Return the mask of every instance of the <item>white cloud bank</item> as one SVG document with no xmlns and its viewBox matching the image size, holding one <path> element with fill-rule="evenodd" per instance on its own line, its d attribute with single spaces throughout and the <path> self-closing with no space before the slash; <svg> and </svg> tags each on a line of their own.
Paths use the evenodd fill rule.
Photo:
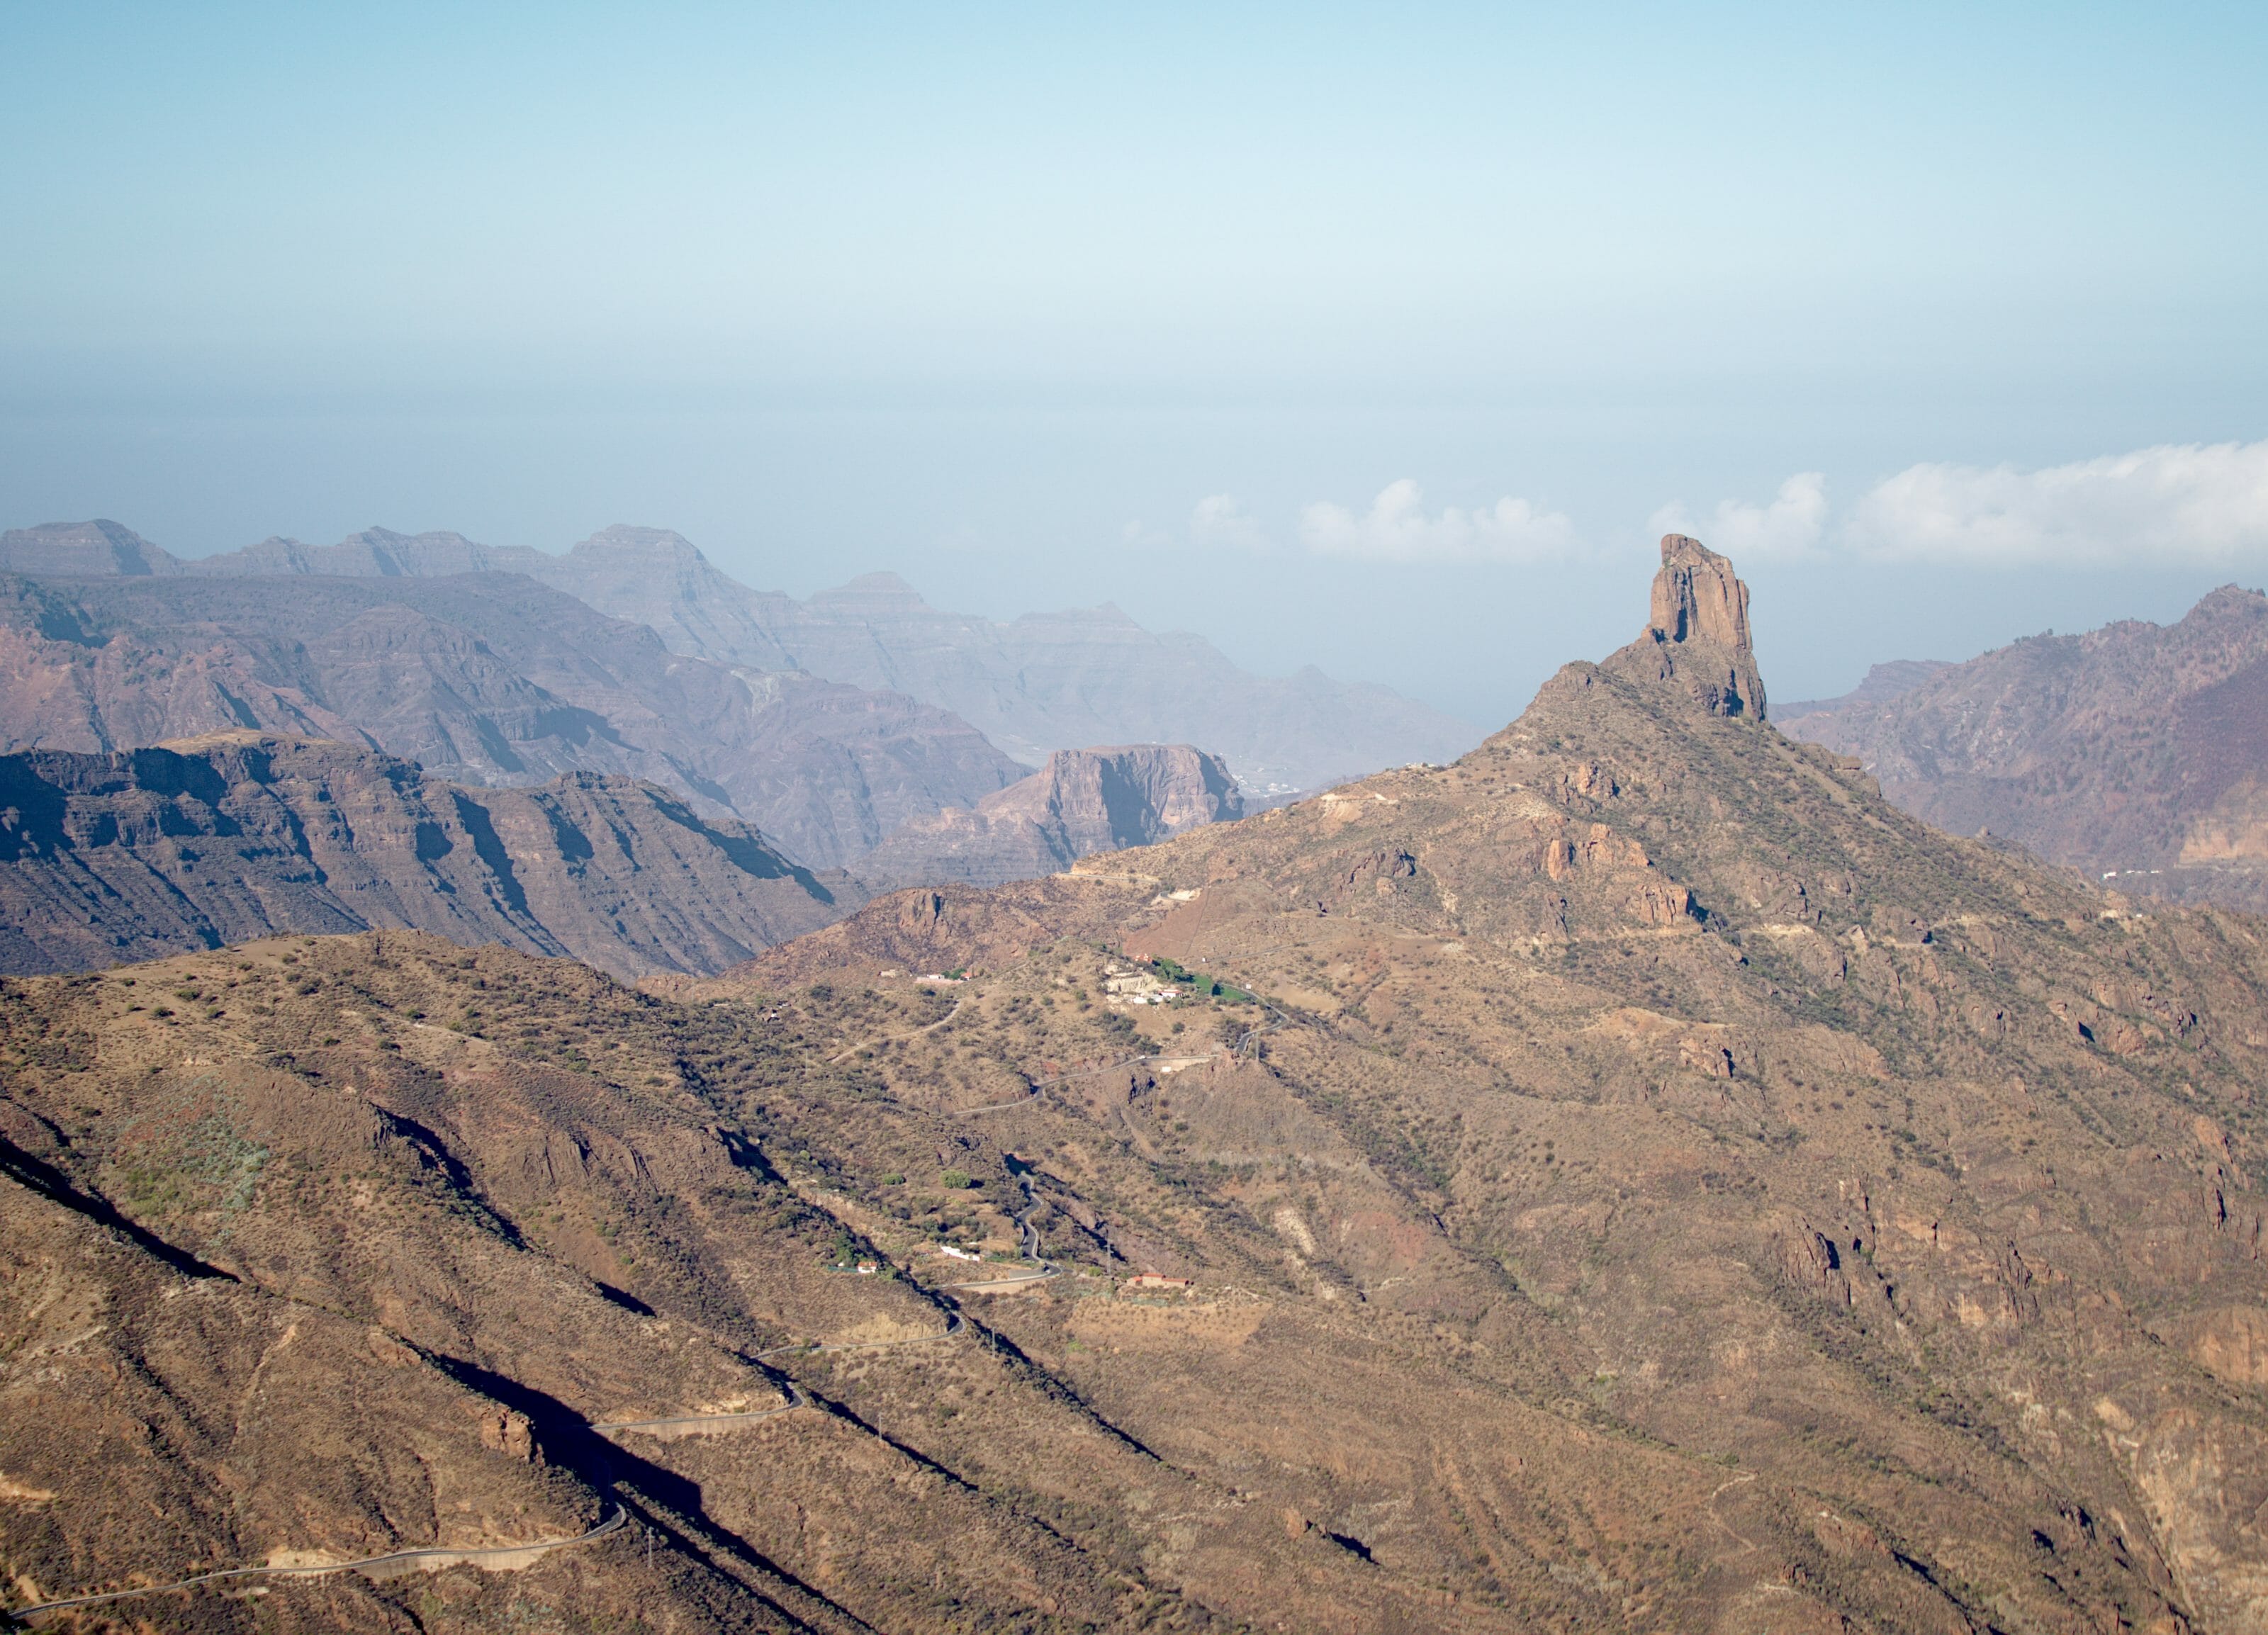
<svg viewBox="0 0 2268 1635">
<path fill-rule="evenodd" d="M 2268 442 L 2161 446 L 2028 472 L 1933 463 L 1913 466 L 1879 484 L 1859 500 L 1837 534 L 1852 549 L 1900 559 L 2005 564 L 2056 563 L 2090 566 L 2127 565 L 2157 560 L 2216 562 L 2268 554 Z"/>
<path fill-rule="evenodd" d="M 1223 494 L 1204 497 L 1193 508 L 1189 528 L 1191 539 L 1199 546 L 1256 551 L 1267 550 L 1270 542 L 1263 527 L 1233 496 Z"/>
<path fill-rule="evenodd" d="M 1678 503 L 1660 508 L 1651 519 L 1655 530 L 1689 533 L 1735 559 L 1793 561 L 1832 550 L 1882 560 L 2012 566 L 2053 564 L 2096 569 L 2163 561 L 2208 563 L 2268 559 L 2268 442 L 2160 446 L 2029 471 L 1935 462 L 1915 465 L 1874 485 L 1837 518 L 1831 518 L 1823 477 L 1814 472 L 1790 477 L 1767 504 L 1727 500 L 1702 518 Z"/>
<path fill-rule="evenodd" d="M 1336 503 L 1320 502 L 1304 507 L 1300 524 L 1300 541 L 1315 554 L 1342 558 L 1395 563 L 1523 563 L 1574 556 L 1582 540 L 1571 519 L 1561 512 L 1542 512 L 1524 499 L 1506 497 L 1489 507 L 1468 511 L 1451 506 L 1430 515 L 1425 510 L 1421 490 L 1413 480 L 1403 479 L 1388 485 L 1361 515 Z"/>
<path fill-rule="evenodd" d="M 1697 519 L 1679 501 L 1654 512 L 1648 527 L 1655 533 L 1683 533 L 1737 560 L 1792 560 L 1815 555 L 1821 548 L 1829 512 L 1823 474 L 1800 473 L 1786 480 L 1773 501 L 1762 505 L 1731 500 L 1719 503 L 1707 519 Z"/>
</svg>

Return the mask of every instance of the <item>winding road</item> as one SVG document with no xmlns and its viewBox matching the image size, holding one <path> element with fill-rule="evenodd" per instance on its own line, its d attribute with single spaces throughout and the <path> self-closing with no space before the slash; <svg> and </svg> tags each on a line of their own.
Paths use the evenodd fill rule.
<svg viewBox="0 0 2268 1635">
<path fill-rule="evenodd" d="M 920 1037 L 942 1028 L 954 1020 L 968 1001 L 965 997 L 956 1000 L 950 1011 L 937 1021 L 904 1034 L 880 1035 L 849 1045 L 828 1059 L 828 1065 L 838 1064 L 860 1050 L 892 1042 Z"/>
<path fill-rule="evenodd" d="M 628 1513 L 617 1501 L 611 1514 L 584 1533 L 571 1537 L 522 1544 L 473 1549 L 438 1546 L 412 1549 L 333 1564 L 291 1566 L 252 1566 L 217 1570 L 170 1583 L 58 1599 L 10 1609 L 5 1615 L 17 1620 L 41 1613 L 92 1606 L 237 1579 L 312 1577 L 443 1558 L 451 1562 L 539 1554 L 592 1543 L 620 1530 L 628 1523 Z"/>
</svg>

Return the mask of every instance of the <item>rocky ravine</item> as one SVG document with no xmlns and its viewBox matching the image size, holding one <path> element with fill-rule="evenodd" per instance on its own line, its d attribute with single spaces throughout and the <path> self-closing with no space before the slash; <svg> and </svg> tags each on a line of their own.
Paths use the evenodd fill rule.
<svg viewBox="0 0 2268 1635">
<path fill-rule="evenodd" d="M 130 752 L 96 755 L 45 752 L 0 756 L 0 972 L 82 970 L 285 932 L 416 928 L 464 944 L 494 943 L 534 954 L 571 957 L 629 979 L 657 971 L 713 972 L 849 912 L 866 894 L 841 873 L 818 877 L 783 857 L 747 825 L 698 816 L 674 792 L 627 778 L 571 773 L 544 785 L 501 791 L 452 786 L 398 759 L 355 747 L 237 731 Z"/>
<path fill-rule="evenodd" d="M 1084 857 L 1162 840 L 1201 824 L 1241 818 L 1245 808 L 1234 778 L 1222 760 L 1189 745 L 1124 747 L 1057 752 L 1039 772 L 981 800 L 973 811 L 954 809 L 909 822 L 858 863 L 858 873 L 869 885 L 960 884 L 994 885 L 1052 874 Z"/>
</svg>

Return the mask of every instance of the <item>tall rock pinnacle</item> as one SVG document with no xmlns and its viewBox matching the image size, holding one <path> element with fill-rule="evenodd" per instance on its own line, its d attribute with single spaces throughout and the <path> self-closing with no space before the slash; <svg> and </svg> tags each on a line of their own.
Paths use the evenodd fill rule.
<svg viewBox="0 0 2268 1635">
<path fill-rule="evenodd" d="M 1711 714 L 1765 720 L 1765 691 L 1754 656 L 1749 618 L 1749 591 L 1727 560 L 1685 534 L 1665 534 L 1660 544 L 1662 565 L 1653 582 L 1649 624 L 1637 641 L 1606 661 L 1612 669 L 1659 681 L 1678 682 Z"/>
</svg>

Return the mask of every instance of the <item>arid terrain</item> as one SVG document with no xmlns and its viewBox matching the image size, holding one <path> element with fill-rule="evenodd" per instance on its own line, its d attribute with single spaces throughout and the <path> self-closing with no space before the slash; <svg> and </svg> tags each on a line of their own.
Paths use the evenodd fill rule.
<svg viewBox="0 0 2268 1635">
<path fill-rule="evenodd" d="M 223 1583 L 35 1617 L 44 1627 L 247 1630 L 726 1629 L 2172 1632 L 2268 1631 L 2268 1283 L 2260 1263 L 2268 944 L 2248 916 L 2132 899 L 1901 812 L 1852 758 L 1786 738 L 1769 720 L 1742 586 L 1722 558 L 1673 535 L 1639 638 L 1603 662 L 1568 665 L 1520 719 L 1449 767 L 1406 769 L 1017 886 L 903 890 L 713 978 L 657 975 L 635 990 L 569 961 L 394 932 L 283 939 L 0 988 L 6 1276 L 0 1283 L 0 1553 L 14 1606 L 239 1566 L 573 1541 L 621 1511 L 617 1531 L 520 1556 Z"/>
<path fill-rule="evenodd" d="M 452 782 L 512 788 L 578 771 L 636 777 L 671 788 L 706 814 L 755 823 L 806 867 L 832 867 L 860 853 L 909 818 L 973 804 L 1025 772 L 962 720 L 902 696 L 831 683 L 801 672 L 757 673 L 671 653 L 652 630 L 605 616 L 572 597 L 518 574 L 264 578 L 173 573 L 69 578 L 0 578 L 0 748 L 105 753 L 238 728 L 355 743 L 419 762 L 429 774 Z"/>
</svg>

